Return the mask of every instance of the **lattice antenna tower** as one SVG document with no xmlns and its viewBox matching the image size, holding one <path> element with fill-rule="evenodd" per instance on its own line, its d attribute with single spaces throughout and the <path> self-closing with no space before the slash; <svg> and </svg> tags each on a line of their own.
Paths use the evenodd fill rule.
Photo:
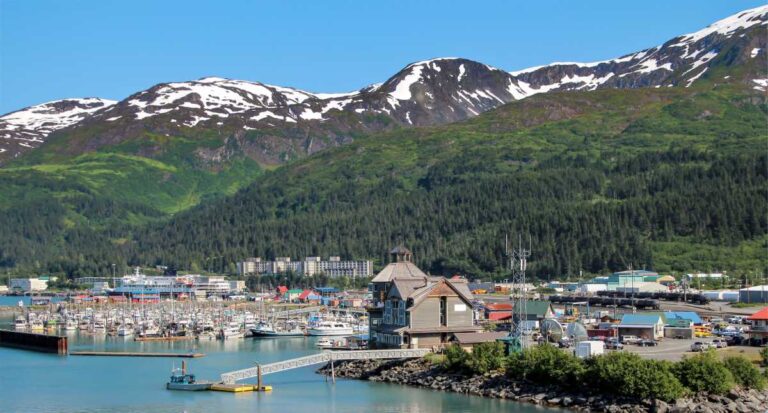
<svg viewBox="0 0 768 413">
<path fill-rule="evenodd" d="M 512 296 L 514 304 L 510 335 L 511 337 L 516 338 L 521 350 L 524 346 L 525 341 L 524 338 L 528 324 L 526 321 L 528 312 L 527 309 L 527 296 L 526 277 L 525 273 L 527 266 L 527 261 L 531 254 L 531 242 L 530 235 L 527 245 L 527 249 L 523 244 L 522 235 L 518 234 L 517 246 L 511 249 L 508 237 L 505 237 L 505 246 L 506 252 L 509 262 L 509 268 L 512 272 Z"/>
</svg>

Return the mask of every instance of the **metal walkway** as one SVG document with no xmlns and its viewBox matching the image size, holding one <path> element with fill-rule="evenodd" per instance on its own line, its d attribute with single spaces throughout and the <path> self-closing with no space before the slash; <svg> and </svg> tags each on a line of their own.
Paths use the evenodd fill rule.
<svg viewBox="0 0 768 413">
<path fill-rule="evenodd" d="M 395 359 L 410 358 L 421 358 L 432 351 L 428 349 L 383 349 L 379 350 L 334 351 L 328 351 L 317 354 L 261 365 L 261 375 L 276 373 L 292 369 L 339 360 Z M 259 373 L 259 366 L 225 373 L 221 374 L 221 381 L 226 384 L 233 384 L 237 381 L 257 377 Z"/>
</svg>

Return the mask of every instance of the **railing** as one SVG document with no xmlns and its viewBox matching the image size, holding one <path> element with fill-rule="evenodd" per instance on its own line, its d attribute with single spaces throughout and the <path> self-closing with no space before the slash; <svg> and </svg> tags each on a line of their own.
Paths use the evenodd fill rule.
<svg viewBox="0 0 768 413">
<path fill-rule="evenodd" d="M 337 351 L 329 351 L 317 354 L 261 365 L 261 375 L 276 373 L 292 369 L 339 360 L 385 359 L 416 358 L 422 357 L 431 352 L 429 349 L 383 349 L 379 350 Z M 221 382 L 228 384 L 232 384 L 240 380 L 257 377 L 259 373 L 259 366 L 225 373 L 221 375 Z"/>
</svg>

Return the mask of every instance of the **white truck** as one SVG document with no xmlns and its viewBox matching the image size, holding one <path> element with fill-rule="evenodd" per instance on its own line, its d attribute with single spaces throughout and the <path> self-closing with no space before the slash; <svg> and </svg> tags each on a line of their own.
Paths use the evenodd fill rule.
<svg viewBox="0 0 768 413">
<path fill-rule="evenodd" d="M 576 345 L 575 352 L 576 357 L 584 359 L 604 354 L 604 342 L 600 341 L 581 341 Z"/>
</svg>

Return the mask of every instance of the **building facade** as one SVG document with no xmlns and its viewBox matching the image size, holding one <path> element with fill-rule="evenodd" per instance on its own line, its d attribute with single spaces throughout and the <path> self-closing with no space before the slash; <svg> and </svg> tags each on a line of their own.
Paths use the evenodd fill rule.
<svg viewBox="0 0 768 413">
<path fill-rule="evenodd" d="M 449 344 L 456 333 L 478 332 L 483 329 L 475 325 L 472 296 L 465 279 L 447 279 L 443 277 L 432 277 L 427 275 L 411 262 L 412 254 L 405 248 L 399 247 L 391 250 L 394 260 L 378 274 L 374 278 L 369 286 L 372 297 L 372 305 L 368 308 L 369 316 L 370 346 L 376 348 L 435 348 Z"/>
<path fill-rule="evenodd" d="M 16 279 L 11 279 L 9 287 L 11 291 L 20 291 L 25 292 L 42 291 L 46 290 L 48 286 L 48 280 L 45 280 L 37 278 L 20 278 Z"/>
<path fill-rule="evenodd" d="M 368 260 L 348 261 L 343 261 L 337 256 L 332 256 L 325 260 L 320 257 L 307 257 L 301 261 L 292 261 L 290 257 L 278 257 L 273 261 L 265 261 L 258 257 L 249 258 L 244 261 L 237 263 L 238 272 L 241 276 L 254 275 L 262 275 L 283 274 L 289 272 L 301 274 L 305 276 L 326 275 L 332 277 L 371 277 L 373 274 L 373 262 Z"/>
</svg>

